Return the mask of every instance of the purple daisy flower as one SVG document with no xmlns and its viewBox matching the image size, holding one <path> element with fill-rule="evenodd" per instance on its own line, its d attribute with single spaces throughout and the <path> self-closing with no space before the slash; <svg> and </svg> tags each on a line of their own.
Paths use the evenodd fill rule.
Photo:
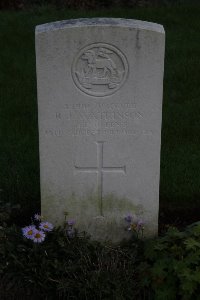
<svg viewBox="0 0 200 300">
<path fill-rule="evenodd" d="M 131 223 L 133 219 L 133 217 L 130 213 L 126 215 L 124 219 L 125 219 L 126 222 Z"/>
<path fill-rule="evenodd" d="M 54 227 L 51 223 L 47 222 L 42 222 L 41 224 L 40 222 L 39 228 L 44 231 L 48 231 L 48 232 L 53 230 Z"/>
<path fill-rule="evenodd" d="M 137 227 L 138 229 L 142 229 L 143 230 L 144 229 L 144 225 L 145 225 L 144 221 L 140 219 L 137 223 Z"/>
<path fill-rule="evenodd" d="M 33 242 L 36 243 L 40 243 L 44 241 L 45 239 L 45 233 L 43 231 L 37 230 L 34 232 L 33 238 Z"/>
<path fill-rule="evenodd" d="M 69 226 L 73 226 L 75 224 L 75 220 L 73 219 L 69 220 L 68 219 L 67 223 Z"/>
<path fill-rule="evenodd" d="M 33 239 L 33 237 L 35 233 L 37 230 L 35 226 L 36 225 L 29 225 L 31 226 L 27 226 L 23 228 L 22 229 L 23 236 L 27 238 L 28 239 Z"/>
<path fill-rule="evenodd" d="M 41 215 L 37 213 L 37 214 L 34 215 L 34 219 L 37 221 L 41 221 L 42 216 Z"/>
</svg>

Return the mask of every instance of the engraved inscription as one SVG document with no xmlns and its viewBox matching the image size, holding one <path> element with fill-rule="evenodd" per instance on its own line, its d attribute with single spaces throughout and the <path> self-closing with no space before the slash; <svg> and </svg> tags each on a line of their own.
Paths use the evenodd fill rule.
<svg viewBox="0 0 200 300">
<path fill-rule="evenodd" d="M 75 171 L 82 172 L 90 172 L 88 173 L 95 172 L 97 175 L 97 184 L 98 196 L 100 212 L 100 215 L 103 216 L 103 174 L 106 172 L 112 172 L 126 174 L 126 167 L 125 165 L 120 167 L 115 166 L 111 167 L 105 167 L 103 163 L 104 145 L 104 141 L 98 141 L 97 143 L 96 141 L 97 149 L 97 166 L 93 167 L 79 167 L 75 165 L 75 167 L 74 165 Z"/>
<path fill-rule="evenodd" d="M 153 131 L 144 124 L 146 117 L 143 112 L 139 112 L 134 101 L 119 103 L 120 102 L 112 103 L 103 102 L 99 103 L 78 103 L 65 104 L 59 110 L 55 111 L 52 117 L 55 121 L 54 125 L 50 128 L 45 128 L 45 135 L 50 137 L 81 136 L 99 136 L 97 135 L 109 136 L 130 135 L 135 139 L 144 136 L 149 137 L 153 135 Z"/>
<path fill-rule="evenodd" d="M 115 92 L 122 86 L 126 79 L 128 74 L 128 65 L 127 60 L 120 50 L 113 46 L 109 44 L 101 43 L 96 43 L 88 46 L 81 50 L 75 58 L 72 68 L 72 76 L 75 83 L 78 88 L 84 92 L 89 95 L 96 96 L 105 96 L 113 94 Z"/>
</svg>

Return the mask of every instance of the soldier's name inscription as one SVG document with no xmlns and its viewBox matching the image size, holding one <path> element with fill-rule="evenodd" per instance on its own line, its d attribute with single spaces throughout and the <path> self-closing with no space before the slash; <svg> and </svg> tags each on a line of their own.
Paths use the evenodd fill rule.
<svg viewBox="0 0 200 300">
<path fill-rule="evenodd" d="M 55 111 L 52 115 L 52 121 L 54 118 L 54 128 L 45 128 L 45 135 L 51 137 L 62 137 L 70 135 L 74 136 L 107 135 L 130 135 L 137 137 L 144 135 L 148 136 L 152 135 L 152 130 L 146 128 L 145 117 L 136 107 L 134 100 L 133 102 L 115 103 L 78 103 L 65 104 L 59 111 Z"/>
</svg>

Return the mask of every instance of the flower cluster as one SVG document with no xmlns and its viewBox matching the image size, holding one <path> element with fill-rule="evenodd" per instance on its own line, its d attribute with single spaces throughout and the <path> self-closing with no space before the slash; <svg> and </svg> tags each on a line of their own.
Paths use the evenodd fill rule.
<svg viewBox="0 0 200 300">
<path fill-rule="evenodd" d="M 73 226 L 74 226 L 75 222 L 75 220 L 73 219 L 66 221 L 66 233 L 68 238 L 73 238 L 75 235 L 75 230 Z"/>
<path fill-rule="evenodd" d="M 125 219 L 126 223 L 127 223 L 126 230 L 131 231 L 137 234 L 137 236 L 141 233 L 143 235 L 144 228 L 144 224 L 145 224 L 143 220 L 138 218 L 139 217 L 134 216 L 130 213 L 126 215 L 124 219 Z"/>
<path fill-rule="evenodd" d="M 76 231 L 74 227 L 74 224 L 77 222 L 73 219 L 71 219 L 67 220 L 68 212 L 66 211 L 64 212 L 65 218 L 64 229 L 66 234 L 69 239 L 74 238 L 75 236 Z"/>
<path fill-rule="evenodd" d="M 34 222 L 35 224 L 30 225 L 23 228 L 22 229 L 22 233 L 24 237 L 31 240 L 35 243 L 40 243 L 44 241 L 46 236 L 45 232 L 49 232 L 53 230 L 53 228 L 54 228 L 52 224 L 48 222 L 39 222 L 43 219 L 42 218 L 40 214 L 35 214 L 34 217 Z"/>
</svg>

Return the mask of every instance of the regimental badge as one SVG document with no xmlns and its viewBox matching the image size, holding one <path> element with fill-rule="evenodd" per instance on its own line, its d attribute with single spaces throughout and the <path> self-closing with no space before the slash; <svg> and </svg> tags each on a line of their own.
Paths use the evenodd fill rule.
<svg viewBox="0 0 200 300">
<path fill-rule="evenodd" d="M 76 56 L 73 63 L 72 70 L 72 76 L 75 83 L 78 88 L 82 91 L 89 95 L 96 96 L 105 96 L 110 95 L 119 90 L 124 83 L 127 77 L 128 73 L 128 65 L 127 60 L 125 56 L 120 50 L 113 46 L 109 44 L 99 43 L 95 43 L 83 48 Z"/>
</svg>

